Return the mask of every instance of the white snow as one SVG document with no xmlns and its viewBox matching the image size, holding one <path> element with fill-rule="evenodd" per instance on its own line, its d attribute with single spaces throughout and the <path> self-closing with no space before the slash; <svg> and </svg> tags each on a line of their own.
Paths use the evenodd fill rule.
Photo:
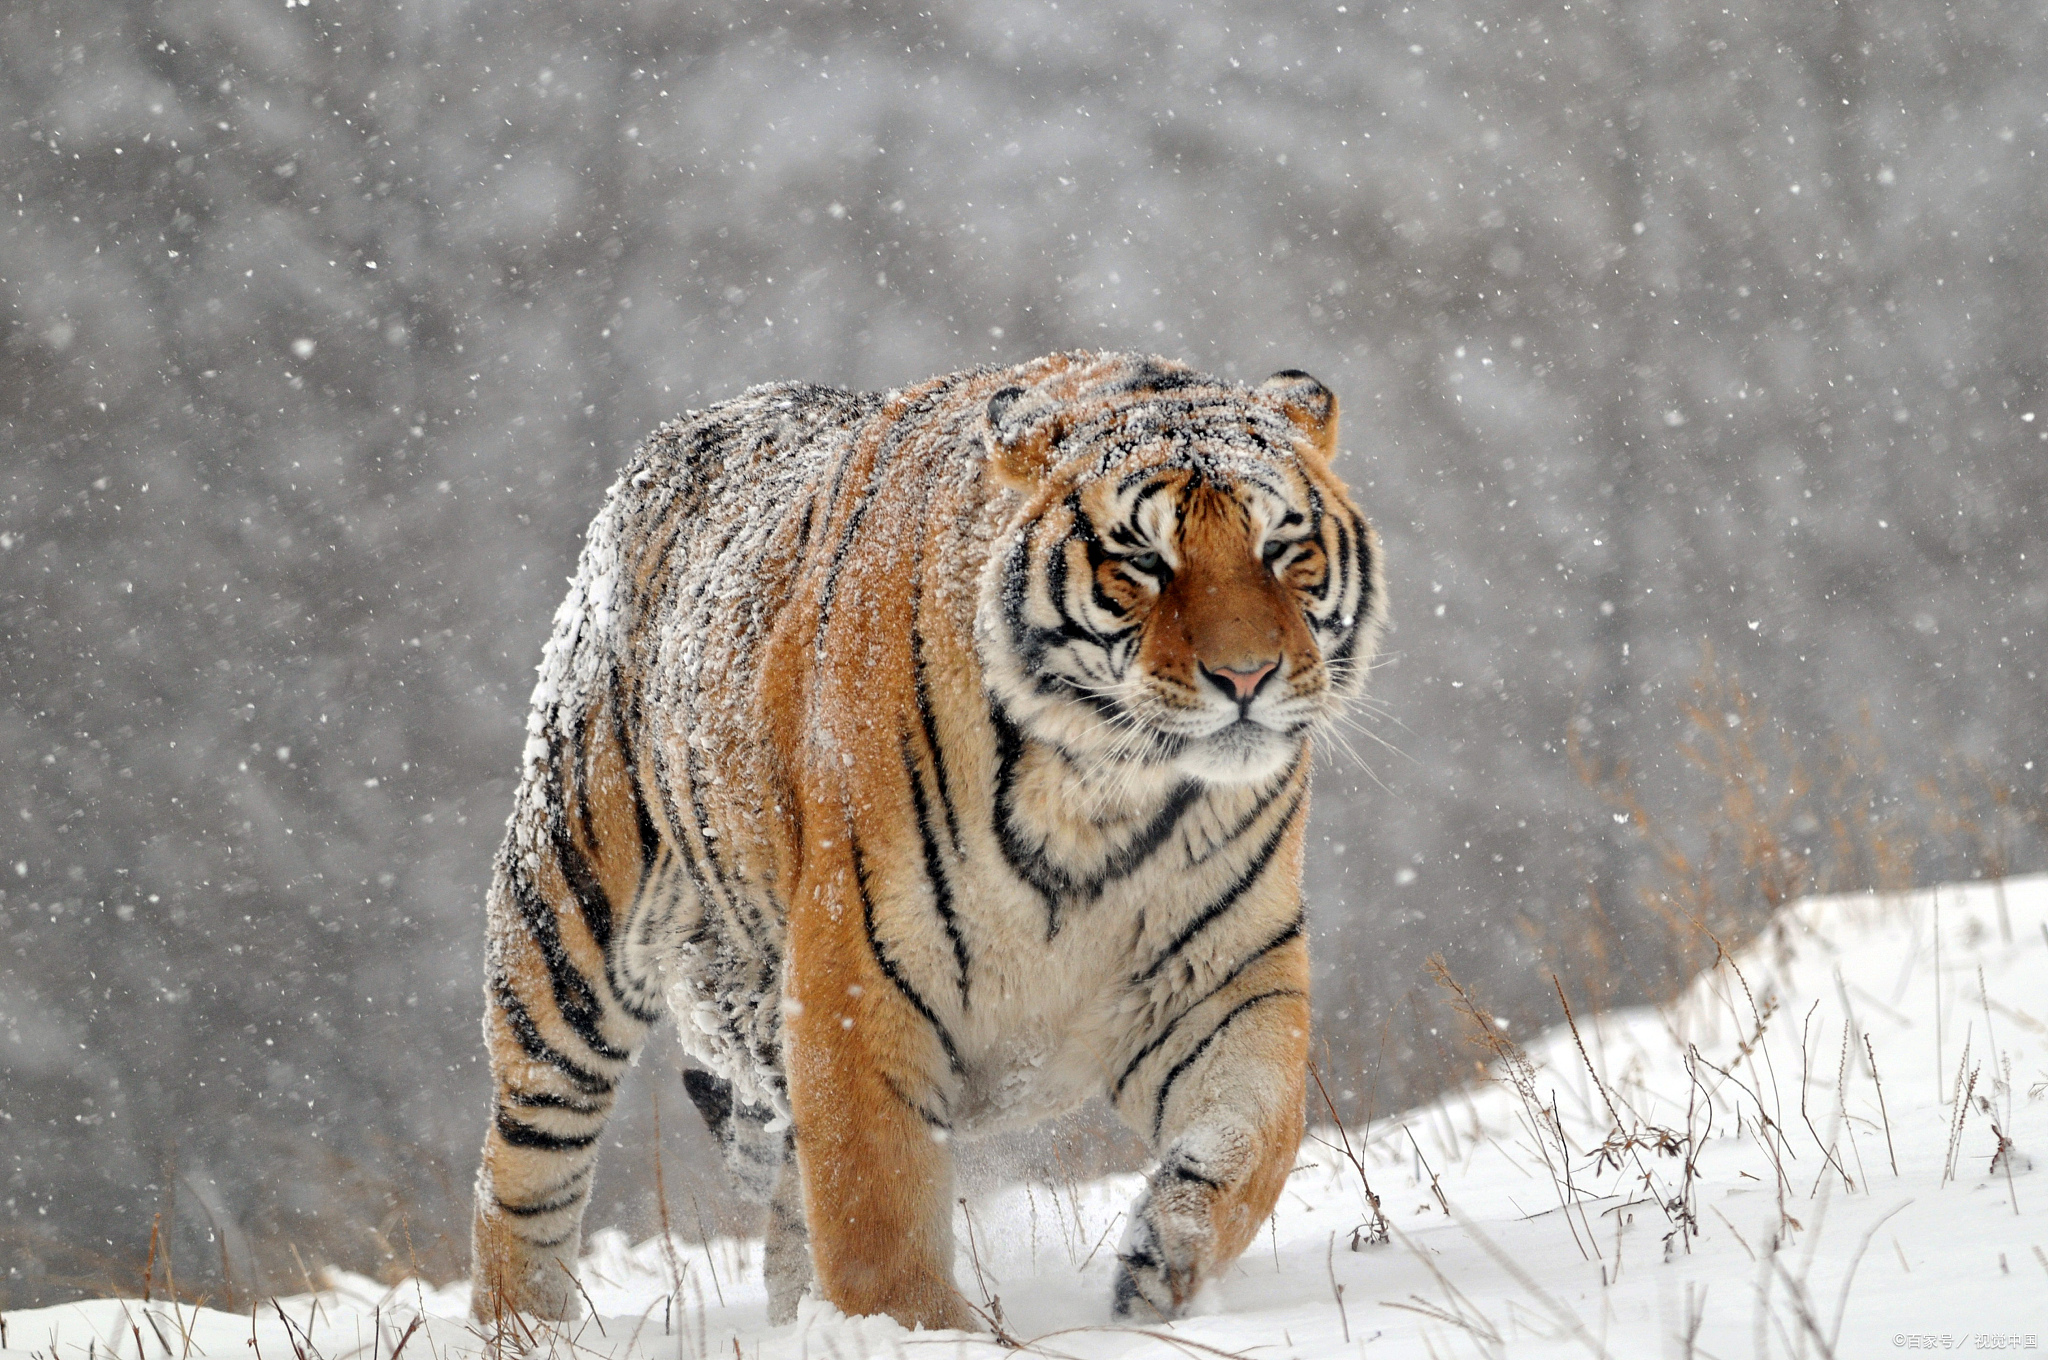
<svg viewBox="0 0 2048 1360">
<path fill-rule="evenodd" d="M 2048 1179 L 2035 1173 L 2048 1130 L 2048 876 L 1896 896 L 1815 898 L 1792 906 L 1767 936 L 1700 978 L 1674 1006 L 1577 1017 L 1585 1051 L 1563 1025 L 1530 1044 L 1525 1099 L 1503 1079 L 1358 1131 L 1317 1130 L 1267 1231 L 1186 1320 L 1119 1327 L 1107 1316 L 1113 1250 L 1137 1177 L 1078 1186 L 1023 1184 L 980 1199 L 959 1222 L 959 1283 L 1035 1353 L 1079 1357 L 1616 1356 L 1869 1356 L 1905 1350 L 2034 1350 L 2048 1337 Z M 663 1245 L 598 1234 L 581 1273 L 598 1318 L 562 1328 L 535 1325 L 518 1350 L 590 1360 L 827 1357 L 999 1354 L 990 1336 L 910 1334 L 885 1318 L 847 1318 L 811 1302 L 791 1327 L 767 1328 L 757 1242 Z M 468 1291 L 332 1277 L 324 1293 L 262 1303 L 251 1315 L 114 1299 L 5 1314 L 7 1358 L 252 1356 L 254 1360 L 389 1360 L 403 1338 L 407 1358 L 461 1360 L 487 1348 L 464 1314 Z M 1380 1197 L 1392 1240 L 1351 1246 L 1368 1215 L 1359 1174 L 1341 1150 L 1347 1135 Z M 2017 1149 L 1993 1167 L 1999 1129 Z"/>
</svg>

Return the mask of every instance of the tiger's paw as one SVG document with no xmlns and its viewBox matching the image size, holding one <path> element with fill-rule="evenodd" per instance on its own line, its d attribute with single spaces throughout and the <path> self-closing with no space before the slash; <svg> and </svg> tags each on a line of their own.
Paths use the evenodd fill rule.
<svg viewBox="0 0 2048 1360">
<path fill-rule="evenodd" d="M 1118 1250 L 1118 1266 L 1112 1301 L 1113 1313 L 1120 1319 L 1146 1321 L 1169 1320 L 1183 1315 L 1205 1278 L 1216 1248 L 1211 1208 L 1220 1187 L 1180 1157 L 1171 1157 L 1154 1176 L 1131 1210 L 1128 1227 Z"/>
</svg>

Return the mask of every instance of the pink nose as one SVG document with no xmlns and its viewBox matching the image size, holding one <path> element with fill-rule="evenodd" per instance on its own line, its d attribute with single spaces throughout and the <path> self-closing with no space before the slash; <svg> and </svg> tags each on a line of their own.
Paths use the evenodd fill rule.
<svg viewBox="0 0 2048 1360">
<path fill-rule="evenodd" d="M 1277 661 L 1267 661 L 1245 669 L 1202 666 L 1204 673 L 1227 695 L 1241 704 L 1251 699 L 1264 681 L 1276 668 Z"/>
</svg>

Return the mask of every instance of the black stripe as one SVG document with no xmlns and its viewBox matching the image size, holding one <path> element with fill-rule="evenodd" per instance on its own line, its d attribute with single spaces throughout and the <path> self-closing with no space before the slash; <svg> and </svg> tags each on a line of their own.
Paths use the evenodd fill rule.
<svg viewBox="0 0 2048 1360">
<path fill-rule="evenodd" d="M 625 770 L 625 789 L 633 804 L 640 861 L 636 884 L 626 908 L 628 915 L 624 924 L 630 929 L 634 912 L 644 920 L 648 913 L 647 895 L 661 852 L 661 838 L 650 813 L 646 790 L 640 776 L 636 751 L 625 719 L 626 699 L 621 674 L 614 664 L 609 677 L 612 735 Z M 643 1024 L 653 1025 L 660 1017 L 659 1002 L 650 1004 L 639 999 L 644 982 L 628 978 L 626 971 L 626 951 L 607 951 L 606 961 L 607 977 L 615 998 L 628 1014 Z M 648 939 L 647 931 L 638 933 L 643 945 Z"/>
<path fill-rule="evenodd" d="M 693 743 L 684 742 L 684 761 L 689 803 L 694 821 L 685 846 L 701 847 L 701 863 L 708 869 L 718 894 L 707 902 L 727 906 L 756 951 L 770 950 L 769 928 L 757 901 L 734 882 L 719 854 L 718 841 L 704 834 L 704 829 L 710 825 L 710 818 L 701 794 L 704 783 L 698 749 Z M 694 726 L 695 706 L 692 702 L 684 719 Z"/>
<path fill-rule="evenodd" d="M 859 431 L 854 431 L 835 461 L 832 477 L 822 503 L 823 522 L 816 527 L 821 534 L 830 529 L 831 517 L 839 503 L 844 479 L 860 446 Z"/>
<path fill-rule="evenodd" d="M 950 1132 L 951 1126 L 947 1121 L 930 1111 L 910 1097 L 892 1077 L 884 1072 L 882 1079 L 886 1087 L 896 1099 L 918 1116 L 928 1126 Z"/>
<path fill-rule="evenodd" d="M 536 1205 L 516 1205 L 493 1193 L 493 1200 L 501 1210 L 517 1217 L 531 1217 L 576 1205 L 586 1199 L 589 1192 L 587 1182 L 597 1164 L 593 1161 L 584 1164 L 544 1193 L 551 1197 Z"/>
<path fill-rule="evenodd" d="M 522 1001 L 504 976 L 499 974 L 490 979 L 490 991 L 495 1002 L 525 1054 L 534 1061 L 544 1063 L 558 1070 L 577 1088 L 591 1094 L 607 1093 L 615 1089 L 616 1083 L 611 1079 L 589 1070 L 548 1043 Z"/>
<path fill-rule="evenodd" d="M 1175 786 L 1160 809 L 1140 832 L 1107 859 L 1100 872 L 1078 883 L 1073 895 L 1081 906 L 1091 905 L 1108 885 L 1133 873 L 1169 838 L 1187 809 L 1201 792 L 1197 781 L 1185 780 Z M 1047 937 L 1050 941 L 1060 929 L 1059 903 L 1049 904 Z"/>
<path fill-rule="evenodd" d="M 1307 497 L 1310 509 L 1307 534 L 1303 541 L 1314 541 L 1323 551 L 1325 559 L 1323 580 L 1305 592 L 1321 604 L 1327 601 L 1332 582 L 1336 577 L 1329 550 L 1323 539 L 1323 528 L 1325 517 L 1324 499 L 1321 492 L 1305 474 L 1299 474 Z M 1343 548 L 1345 527 L 1341 519 L 1334 519 L 1339 537 L 1339 551 Z"/>
<path fill-rule="evenodd" d="M 674 572 L 676 544 L 696 520 L 681 497 L 676 497 L 671 505 L 667 531 L 652 557 L 659 575 L 649 577 L 643 598 L 632 601 L 644 619 L 653 617 L 665 600 Z M 621 583 L 631 583 L 633 573 L 621 573 Z"/>
<path fill-rule="evenodd" d="M 556 763 L 552 769 L 557 795 L 550 807 L 556 815 L 558 828 L 566 825 L 569 803 L 567 795 L 569 780 L 574 779 L 576 819 L 580 822 L 585 841 L 593 847 L 597 846 L 591 809 L 591 781 L 587 776 L 589 761 L 589 709 L 581 708 L 575 714 L 569 735 L 572 758 L 568 763 Z"/>
<path fill-rule="evenodd" d="M 1356 536 L 1357 542 L 1354 556 L 1356 560 L 1355 567 L 1360 574 L 1362 581 L 1369 581 L 1372 561 L 1372 551 L 1369 534 L 1365 531 L 1365 526 L 1361 526 Z"/>
<path fill-rule="evenodd" d="M 689 783 L 690 821 L 685 827 L 667 765 L 658 752 L 654 767 L 656 786 L 661 798 L 664 815 L 678 843 L 677 860 L 683 867 L 698 898 L 701 922 L 711 923 L 723 909 L 730 912 L 759 957 L 774 957 L 776 953 L 757 904 L 749 903 L 753 920 L 749 921 L 730 898 L 721 866 L 701 833 L 706 819 L 697 791 L 696 750 L 685 743 L 683 776 Z M 686 707 L 681 716 L 685 723 L 695 720 L 693 711 Z M 713 892 L 713 881 L 704 875 L 707 867 L 716 880 L 718 891 Z"/>
<path fill-rule="evenodd" d="M 958 971 L 957 983 L 963 1010 L 969 1006 L 970 959 L 953 904 L 952 890 L 933 829 L 922 776 L 911 748 L 910 736 L 905 732 L 901 737 L 902 758 L 913 802 L 913 809 L 923 852 L 923 866 L 933 894 L 933 904 L 951 944 Z"/>
<path fill-rule="evenodd" d="M 663 815 L 677 844 L 676 861 L 683 869 L 697 898 L 701 918 L 708 920 L 720 905 L 703 873 L 703 867 L 694 852 L 691 832 L 701 833 L 698 827 L 686 828 L 667 764 L 657 747 L 653 764 L 653 778 Z"/>
<path fill-rule="evenodd" d="M 641 936 L 643 944 L 651 940 L 653 925 L 644 892 L 661 857 L 664 840 L 680 837 L 679 816 L 660 747 L 654 749 L 647 768 L 653 787 L 652 799 L 630 737 L 626 743 L 629 781 L 635 797 L 642 856 L 647 862 L 635 900 L 639 918 L 647 923 Z M 690 879 L 701 912 L 707 913 L 714 907 L 693 859 L 686 852 L 686 843 L 676 843 L 674 858 Z M 659 997 L 650 1005 L 639 1004 L 615 987 L 626 1012 L 646 1024 L 656 1023 L 661 1014 Z M 629 714 L 621 731 L 638 733 L 646 730 L 641 707 L 641 692 L 636 684 L 625 707 Z M 672 890 L 665 893 L 664 915 L 673 920 L 676 904 Z M 657 802 L 667 833 L 657 826 L 652 815 Z"/>
<path fill-rule="evenodd" d="M 507 1110 L 500 1108 L 496 1114 L 495 1126 L 502 1140 L 510 1146 L 547 1151 L 574 1151 L 592 1147 L 598 1140 L 600 1133 L 596 1132 L 585 1135 L 559 1135 L 536 1128 L 513 1119 Z"/>
<path fill-rule="evenodd" d="M 922 633 L 920 628 L 921 600 L 921 552 L 919 562 L 920 580 L 913 582 L 911 629 L 914 692 L 921 726 L 933 768 L 936 790 L 945 819 L 949 840 L 957 857 L 964 854 L 950 784 L 944 750 L 939 740 L 936 717 L 928 685 Z"/>
<path fill-rule="evenodd" d="M 568 822 L 568 793 L 565 786 L 572 768 L 576 776 L 577 790 L 575 801 L 585 840 L 595 845 L 596 839 L 591 823 L 586 772 L 586 741 L 587 715 L 577 715 L 570 740 L 575 754 L 572 762 L 562 760 L 561 740 L 558 730 L 549 744 L 553 791 L 549 801 L 548 830 L 557 865 L 595 944 L 608 963 L 614 923 L 612 903 L 583 850 L 577 845 Z"/>
<path fill-rule="evenodd" d="M 1351 659 L 1365 630 L 1364 626 L 1367 618 L 1371 601 L 1371 584 L 1369 575 L 1360 573 L 1359 601 L 1351 612 L 1352 622 L 1350 629 L 1335 650 L 1326 655 L 1326 662 L 1333 667 L 1341 667 Z M 1359 540 L 1359 548 L 1363 547 L 1362 535 Z M 1338 623 L 1342 625 L 1340 602 L 1340 616 Z"/>
<path fill-rule="evenodd" d="M 776 551 L 783 528 L 794 511 L 794 502 L 785 500 L 767 507 L 774 515 L 773 523 L 758 535 L 758 547 L 742 570 L 735 572 L 728 570 L 722 572 L 726 579 L 760 582 L 768 579 L 766 564 Z M 810 501 L 806 499 L 804 504 L 806 519 L 810 513 Z M 792 558 L 800 555 L 802 546 L 800 542 Z M 762 478 L 762 485 L 767 485 L 770 479 Z"/>
<path fill-rule="evenodd" d="M 589 1197 L 588 1179 L 595 1167 L 595 1162 L 588 1162 L 548 1192 L 552 1197 L 533 1204 L 515 1204 L 494 1193 L 493 1200 L 500 1210 L 515 1217 L 530 1218 L 579 1206 Z"/>
<path fill-rule="evenodd" d="M 513 1091 L 504 1098 L 508 1103 L 522 1108 L 545 1109 L 557 1109 L 579 1114 L 602 1115 L 609 1109 L 610 1101 L 583 1101 L 549 1093 L 534 1093 Z"/>
<path fill-rule="evenodd" d="M 1068 578 L 1068 548 L 1075 535 L 1071 524 L 1068 531 L 1048 550 L 1045 571 L 1048 599 L 1062 622 L 1059 635 L 1070 639 L 1074 638 L 1073 621 L 1066 606 Z M 1033 629 L 1041 634 L 1046 630 Z"/>
<path fill-rule="evenodd" d="M 1110 857 L 1101 872 L 1086 883 L 1087 896 L 1097 897 L 1107 885 L 1136 871 L 1172 833 L 1187 809 L 1201 792 L 1201 785 L 1190 778 L 1176 785 L 1159 811 L 1141 832 Z"/>
<path fill-rule="evenodd" d="M 1358 579 L 1358 600 L 1352 611 L 1355 620 L 1362 620 L 1367 616 L 1372 602 L 1372 547 L 1366 526 L 1360 525 L 1355 537 L 1355 543 L 1350 559 L 1346 564 L 1347 571 L 1355 573 Z"/>
<path fill-rule="evenodd" d="M 1298 913 L 1285 929 L 1240 961 L 1222 980 L 1181 1011 L 1152 1039 L 1131 1058 L 1113 1085 L 1111 1095 L 1112 1102 L 1119 1098 L 1125 1085 L 1143 1062 L 1165 1044 L 1185 1019 L 1228 987 L 1257 961 L 1303 933 L 1304 918 Z"/>
<path fill-rule="evenodd" d="M 580 1189 L 566 1197 L 533 1205 L 516 1205 L 494 1195 L 495 1206 L 503 1213 L 520 1218 L 536 1217 L 581 1205 L 587 1196 L 587 1191 Z"/>
<path fill-rule="evenodd" d="M 809 541 L 816 510 L 816 501 L 814 496 L 806 500 L 803 514 L 792 550 L 792 558 L 801 557 Z"/>
<path fill-rule="evenodd" d="M 645 788 L 640 776 L 635 745 L 626 723 L 623 681 L 615 663 L 609 684 L 612 697 L 614 740 L 619 748 L 625 768 L 627 786 L 634 800 L 643 881 L 658 859 L 661 847 L 660 836 L 648 808 Z"/>
<path fill-rule="evenodd" d="M 1240 873 L 1217 899 L 1201 911 L 1154 960 L 1147 969 L 1132 980 L 1134 986 L 1151 980 L 1198 934 L 1229 910 L 1262 875 L 1282 840 L 1302 808 L 1304 793 L 1298 785 L 1289 807 Z"/>
<path fill-rule="evenodd" d="M 866 863 L 857 837 L 849 830 L 849 847 L 853 859 L 857 885 L 862 907 L 865 936 L 871 952 L 880 970 L 918 1014 L 931 1026 L 945 1053 L 952 1072 L 959 1073 L 962 1066 L 953 1038 L 929 1006 L 905 977 L 895 962 L 889 958 L 876 932 L 873 902 L 869 887 Z"/>
<path fill-rule="evenodd" d="M 1174 1083 L 1194 1063 L 1213 1041 L 1245 1011 L 1262 1002 L 1277 997 L 1302 995 L 1297 989 L 1277 989 L 1256 995 L 1240 1003 L 1224 1016 L 1212 1030 L 1171 1069 L 1162 1083 L 1156 1096 L 1152 1135 L 1155 1139 L 1159 1136 L 1163 1122 L 1164 1110 Z"/>
<path fill-rule="evenodd" d="M 1170 375 L 1151 358 L 1140 358 L 1119 377 L 1103 384 L 1099 390 L 1102 395 L 1148 392 L 1154 390 Z M 1184 377 L 1193 379 L 1193 384 L 1185 380 L 1175 386 L 1186 386 L 1202 383 L 1201 377 L 1183 370 Z"/>
<path fill-rule="evenodd" d="M 1339 573 L 1348 568 L 1352 559 L 1351 534 L 1343 519 L 1334 517 L 1332 522 L 1336 532 L 1337 552 L 1333 555 L 1334 561 L 1326 560 L 1324 577 L 1317 587 L 1309 592 L 1319 603 L 1328 601 L 1333 583 L 1339 585 L 1336 596 L 1341 612 L 1342 594 L 1341 582 L 1344 578 Z"/>
<path fill-rule="evenodd" d="M 1106 633 L 1097 629 L 1077 608 L 1070 578 L 1070 554 L 1075 538 L 1071 534 L 1062 541 L 1052 559 L 1049 571 L 1053 579 L 1048 582 L 1048 594 L 1061 622 L 1057 631 L 1041 630 L 1039 640 L 1048 646 L 1078 643 L 1084 643 L 1105 652 L 1110 642 L 1131 629 L 1128 625 Z M 1097 579 L 1091 571 L 1089 578 L 1091 592 Z"/>
<path fill-rule="evenodd" d="M 529 880 L 511 855 L 506 855 L 501 865 L 514 903 L 547 968 L 554 1001 L 561 1018 L 597 1057 L 613 1061 L 624 1061 L 631 1057 L 630 1050 L 620 1049 L 607 1042 L 599 1026 L 603 1010 L 586 976 L 577 968 L 560 939 L 558 916 L 534 883 Z"/>
<path fill-rule="evenodd" d="M 1096 639 L 1104 644 L 1131 631 L 1136 625 L 1128 621 L 1131 612 L 1108 595 L 1104 588 L 1103 565 L 1115 560 L 1081 510 L 1078 495 L 1070 498 L 1071 512 L 1084 530 L 1079 535 L 1084 545 L 1089 569 L 1089 599 L 1098 611 L 1116 621 L 1108 630 L 1095 630 Z M 1119 524 L 1115 530 L 1128 532 L 1125 525 Z M 1128 571 L 1137 570 L 1126 565 L 1122 569 Z"/>
<path fill-rule="evenodd" d="M 1047 911 L 1049 940 L 1059 932 L 1061 908 L 1069 899 L 1084 905 L 1093 902 L 1109 884 L 1134 873 L 1171 835 L 1202 789 L 1196 781 L 1186 779 L 1177 784 L 1149 823 L 1121 848 L 1109 856 L 1097 874 L 1078 879 L 1047 856 L 1042 845 L 1032 846 L 1016 825 L 1014 798 L 1027 739 L 993 695 L 988 695 L 989 720 L 997 740 L 998 764 L 993 821 L 999 847 L 1014 872 L 1041 895 Z"/>
<path fill-rule="evenodd" d="M 1024 619 L 1029 602 L 1030 560 L 1030 535 L 1029 531 L 1019 535 L 1006 557 L 1002 596 L 1003 614 L 1013 645 L 1019 652 L 1026 671 L 1034 671 L 1042 650 L 1034 650 L 1029 635 L 1036 630 Z"/>
<path fill-rule="evenodd" d="M 1134 525 L 1136 517 L 1147 501 L 1168 489 L 1169 479 L 1159 467 L 1148 467 L 1129 474 L 1118 485 L 1117 494 L 1121 496 L 1131 482 L 1148 476 L 1156 479 L 1136 494 L 1122 513 L 1122 522 Z"/>
<path fill-rule="evenodd" d="M 1098 610 L 1118 620 L 1128 619 L 1129 612 L 1109 596 L 1103 588 L 1100 572 L 1091 572 L 1091 601 Z M 1126 624 L 1109 632 L 1095 631 L 1095 639 L 1106 647 L 1109 642 L 1131 630 L 1134 624 Z"/>
<path fill-rule="evenodd" d="M 1017 828 L 1013 818 L 1015 786 L 1024 749 L 1023 733 L 1009 718 L 994 694 L 988 696 L 989 719 L 996 738 L 998 753 L 997 785 L 994 799 L 993 820 L 999 848 L 1014 872 L 1042 896 L 1050 918 L 1056 914 L 1057 900 L 1075 887 L 1072 878 L 1044 854 L 1043 847 L 1031 847 Z"/>
<path fill-rule="evenodd" d="M 1192 847 L 1187 847 L 1190 853 L 1187 868 L 1192 869 L 1201 866 L 1232 845 L 1252 828 L 1276 800 L 1291 787 L 1299 768 L 1307 753 L 1305 747 L 1299 749 L 1287 768 L 1271 788 L 1256 799 L 1251 809 L 1222 837 L 1213 843 L 1198 857 L 1192 854 Z"/>
</svg>

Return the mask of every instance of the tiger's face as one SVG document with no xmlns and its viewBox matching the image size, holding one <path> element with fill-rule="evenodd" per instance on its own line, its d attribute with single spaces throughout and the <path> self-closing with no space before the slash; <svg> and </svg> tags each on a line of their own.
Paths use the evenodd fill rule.
<svg viewBox="0 0 2048 1360">
<path fill-rule="evenodd" d="M 987 440 L 998 474 L 1027 492 L 1027 504 L 998 544 L 985 578 L 977 634 L 991 688 L 1017 723 L 1082 767 L 1233 784 L 1268 779 L 1291 764 L 1310 735 L 1360 691 L 1383 611 L 1374 533 L 1328 466 L 1335 444 L 1335 399 L 1308 375 L 1287 372 L 1252 390 L 1159 364 L 1095 374 L 1082 361 L 1031 388 L 1006 387 L 990 399 Z"/>
</svg>

